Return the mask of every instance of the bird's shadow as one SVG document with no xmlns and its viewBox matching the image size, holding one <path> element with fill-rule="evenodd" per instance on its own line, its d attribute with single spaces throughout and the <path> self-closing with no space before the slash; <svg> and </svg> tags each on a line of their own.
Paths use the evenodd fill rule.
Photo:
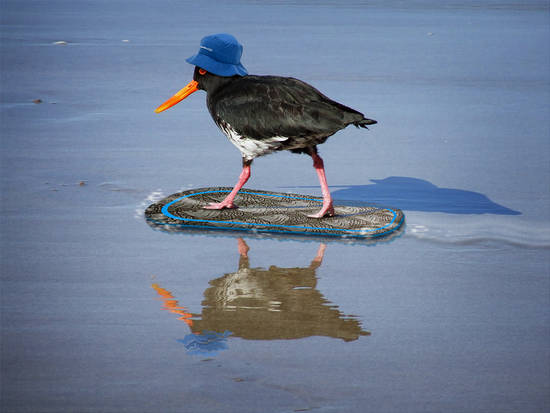
<svg viewBox="0 0 550 413">
<path fill-rule="evenodd" d="M 371 180 L 373 184 L 366 185 L 332 186 L 332 188 L 343 188 L 332 191 L 333 199 L 339 203 L 344 201 L 376 203 L 382 205 L 392 206 L 403 210 L 429 212 L 441 212 L 451 214 L 485 214 L 508 215 L 518 215 L 522 213 L 491 201 L 486 195 L 476 192 L 461 189 L 441 188 L 423 179 L 407 177 L 389 177 L 381 180 Z"/>
</svg>

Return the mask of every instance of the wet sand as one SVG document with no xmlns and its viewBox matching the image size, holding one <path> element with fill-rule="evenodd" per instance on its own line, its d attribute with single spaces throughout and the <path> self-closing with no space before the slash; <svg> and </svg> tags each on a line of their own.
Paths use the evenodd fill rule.
<svg viewBox="0 0 550 413">
<path fill-rule="evenodd" d="M 215 6 L 192 2 L 139 2 L 6 1 L 2 3 L 1 131 L 2 141 L 1 411 L 11 412 L 297 412 L 540 412 L 550 406 L 550 190 L 549 137 L 550 68 L 548 1 L 342 2 L 224 2 Z M 289 75 L 308 81 L 331 97 L 380 121 L 368 131 L 347 128 L 320 146 L 333 195 L 339 203 L 377 202 L 405 210 L 406 231 L 391 240 L 365 244 L 313 239 L 158 230 L 147 225 L 143 213 L 149 204 L 171 194 L 193 188 L 234 185 L 240 169 L 239 153 L 214 126 L 199 92 L 161 115 L 153 110 L 190 80 L 193 68 L 184 62 L 206 33 L 230 31 L 244 44 L 243 62 L 251 73 Z M 271 191 L 318 195 L 317 178 L 308 157 L 277 153 L 254 162 L 250 187 Z"/>
</svg>

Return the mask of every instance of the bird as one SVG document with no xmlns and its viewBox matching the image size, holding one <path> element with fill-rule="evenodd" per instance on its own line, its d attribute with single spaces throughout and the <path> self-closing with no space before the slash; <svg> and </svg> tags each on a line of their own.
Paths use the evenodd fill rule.
<svg viewBox="0 0 550 413">
<path fill-rule="evenodd" d="M 234 202 L 235 197 L 251 176 L 251 165 L 254 159 L 274 152 L 287 150 L 294 153 L 304 153 L 311 157 L 320 183 L 323 201 L 320 211 L 307 217 L 316 218 L 330 217 L 335 215 L 333 202 L 327 182 L 323 159 L 319 155 L 317 147 L 338 131 L 350 125 L 366 129 L 378 121 L 364 117 L 361 112 L 330 99 L 308 83 L 295 78 L 267 75 L 250 75 L 241 62 L 243 47 L 233 35 L 226 33 L 219 33 L 202 37 L 198 53 L 185 60 L 195 66 L 192 81 L 154 111 L 159 113 L 173 106 L 198 90 L 205 90 L 207 107 L 216 125 L 239 150 L 242 157 L 242 171 L 234 188 L 221 202 L 205 205 L 205 209 L 226 209 L 237 208 Z"/>
</svg>

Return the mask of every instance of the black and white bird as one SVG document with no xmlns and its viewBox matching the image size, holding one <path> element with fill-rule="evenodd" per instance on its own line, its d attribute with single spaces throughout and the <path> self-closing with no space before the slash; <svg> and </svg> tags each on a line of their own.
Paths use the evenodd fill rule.
<svg viewBox="0 0 550 413">
<path fill-rule="evenodd" d="M 243 168 L 236 185 L 223 201 L 204 206 L 209 209 L 237 208 L 233 199 L 250 177 L 252 161 L 257 157 L 278 151 L 287 150 L 296 153 L 306 153 L 312 157 L 314 167 L 318 175 L 323 195 L 323 204 L 321 210 L 310 217 L 317 218 L 334 215 L 333 203 L 327 183 L 323 161 L 317 150 L 317 145 L 324 143 L 330 136 L 349 125 L 364 128 L 378 122 L 367 118 L 360 112 L 332 100 L 307 83 L 290 77 L 248 75 L 241 63 L 242 47 L 231 34 L 217 34 L 204 37 L 198 53 L 186 60 L 195 66 L 193 81 L 156 109 L 157 114 L 176 104 L 197 90 L 204 90 L 207 94 L 207 107 L 215 123 L 229 139 L 241 151 Z"/>
</svg>

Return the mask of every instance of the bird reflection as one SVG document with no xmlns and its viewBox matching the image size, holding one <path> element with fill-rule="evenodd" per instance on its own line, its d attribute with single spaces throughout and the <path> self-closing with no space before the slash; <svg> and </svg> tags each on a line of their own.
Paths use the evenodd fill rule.
<svg viewBox="0 0 550 413">
<path fill-rule="evenodd" d="M 316 288 L 317 283 L 316 270 L 321 266 L 326 248 L 325 244 L 321 242 L 316 255 L 307 267 L 283 268 L 271 265 L 268 269 L 250 267 L 248 253 L 250 249 L 242 238 L 238 238 L 239 263 L 238 270 L 210 281 L 210 286 L 205 290 L 201 314 L 195 314 L 179 304 L 171 292 L 153 283 L 153 287 L 164 301 L 163 308 L 177 314 L 190 328 L 193 334 L 209 343 L 226 339 L 229 335 L 251 340 L 296 339 L 313 336 L 333 337 L 347 341 L 357 340 L 359 336 L 371 334 L 363 330 L 357 317 L 342 314 L 336 305 L 329 302 Z M 189 344 L 189 337 L 181 341 Z M 195 346 L 201 346 L 192 340 Z"/>
</svg>

